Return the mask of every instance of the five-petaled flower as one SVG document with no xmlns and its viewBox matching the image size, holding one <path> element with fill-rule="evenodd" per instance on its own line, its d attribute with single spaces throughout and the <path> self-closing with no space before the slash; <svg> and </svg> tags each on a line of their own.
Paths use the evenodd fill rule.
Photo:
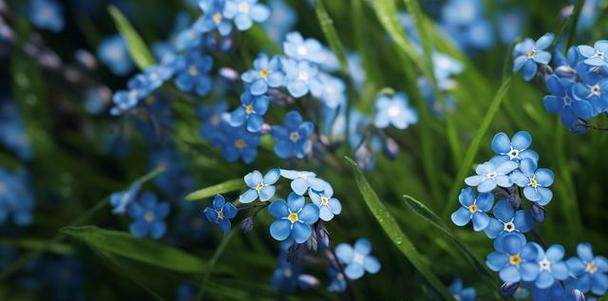
<svg viewBox="0 0 608 301">
<path fill-rule="evenodd" d="M 554 39 L 554 34 L 550 33 L 546 33 L 535 42 L 531 39 L 527 38 L 523 41 L 517 44 L 514 49 L 514 55 L 513 72 L 519 72 L 520 70 L 525 80 L 531 80 L 536 75 L 538 68 L 537 64 L 546 65 L 551 61 L 551 53 L 544 50 L 550 46 Z"/>
<path fill-rule="evenodd" d="M 214 29 L 217 28 L 220 35 L 225 36 L 229 35 L 232 31 L 232 27 L 230 21 L 224 14 L 225 5 L 226 1 L 224 0 L 199 0 L 199 6 L 203 12 L 203 14 L 197 21 L 193 27 L 201 32 L 209 32 Z"/>
<path fill-rule="evenodd" d="M 549 247 L 546 252 L 539 246 L 538 251 L 538 256 L 536 260 L 538 273 L 536 278 L 529 281 L 534 281 L 535 286 L 541 289 L 545 289 L 551 287 L 557 280 L 562 281 L 567 279 L 569 275 L 569 270 L 567 264 L 563 261 L 564 253 L 564 247 L 558 244 L 556 244 Z"/>
<path fill-rule="evenodd" d="M 263 53 L 260 53 L 253 63 L 253 69 L 247 71 L 241 75 L 241 79 L 250 85 L 250 90 L 252 95 L 261 95 L 267 92 L 269 88 L 277 88 L 284 84 L 284 74 L 282 70 L 281 62 L 279 56 L 274 56 L 273 58 L 269 59 L 267 55 Z"/>
<path fill-rule="evenodd" d="M 321 95 L 322 93 L 323 86 L 318 77 L 319 73 L 318 67 L 314 64 L 307 61 L 298 61 L 287 58 L 282 58 L 281 61 L 282 66 L 285 73 L 285 80 L 284 84 L 291 96 L 298 98 L 304 96 L 310 92 L 314 95 Z"/>
<path fill-rule="evenodd" d="M 324 221 L 329 221 L 333 219 L 335 215 L 339 215 L 341 213 L 342 207 L 339 200 L 333 197 L 334 190 L 328 183 L 322 191 L 317 191 L 313 189 L 309 190 L 309 195 L 312 201 L 315 205 L 319 207 L 320 213 L 320 219 Z"/>
<path fill-rule="evenodd" d="M 354 246 L 344 243 L 337 245 L 336 250 L 336 255 L 341 263 L 345 265 L 344 273 L 348 279 L 355 280 L 363 276 L 364 272 L 366 271 L 373 274 L 379 271 L 381 267 L 381 265 L 377 258 L 371 255 L 371 244 L 369 240 L 365 238 L 360 238 L 355 242 Z"/>
<path fill-rule="evenodd" d="M 287 239 L 291 236 L 297 243 L 304 243 L 309 239 L 312 233 L 311 225 L 317 222 L 319 218 L 319 208 L 313 204 L 305 204 L 305 200 L 303 196 L 297 194 L 293 192 L 289 194 L 287 203 L 281 199 L 273 201 L 268 208 L 269 213 L 277 219 L 270 225 L 270 233 L 273 238 L 279 241 L 283 241 Z"/>
<path fill-rule="evenodd" d="M 525 210 L 514 210 L 514 209 L 510 201 L 505 199 L 498 202 L 497 203 L 492 210 L 493 218 L 491 218 L 488 226 L 483 230 L 490 239 L 494 239 L 506 233 L 516 232 L 523 233 L 529 232 L 534 227 L 530 214 Z"/>
<path fill-rule="evenodd" d="M 186 56 L 180 57 L 176 63 L 176 73 L 175 84 L 180 90 L 186 92 L 194 90 L 198 95 L 203 96 L 207 95 L 211 89 L 211 79 L 208 74 L 212 67 L 213 61 L 210 56 L 201 54 L 199 50 L 191 50 Z"/>
<path fill-rule="evenodd" d="M 528 131 L 520 131 L 515 133 L 511 139 L 504 132 L 500 132 L 495 135 L 491 143 L 491 148 L 495 153 L 511 160 L 520 160 L 525 158 L 529 158 L 538 161 L 538 154 L 529 148 L 533 139 Z"/>
<path fill-rule="evenodd" d="M 575 82 L 569 79 L 561 78 L 554 74 L 549 76 L 545 80 L 545 84 L 551 95 L 548 95 L 543 98 L 545 109 L 551 113 L 559 113 L 561 121 L 565 126 L 572 130 L 577 130 L 577 126 L 579 125 L 579 119 L 586 120 L 590 119 L 593 115 L 593 107 L 589 101 L 577 99 L 573 97 L 572 93 Z"/>
<path fill-rule="evenodd" d="M 578 50 L 581 55 L 586 58 L 584 61 L 585 64 L 592 66 L 608 66 L 608 40 L 600 40 L 595 43 L 593 47 L 586 45 L 581 45 L 577 47 Z"/>
<path fill-rule="evenodd" d="M 251 132 L 259 132 L 261 129 L 264 122 L 263 117 L 269 106 L 269 100 L 268 96 L 264 95 L 255 96 L 250 93 L 250 91 L 245 91 L 241 96 L 241 106 L 231 113 L 230 118 L 230 124 L 234 127 L 238 127 L 246 123 L 247 130 Z"/>
<path fill-rule="evenodd" d="M 537 163 L 530 159 L 525 159 L 520 162 L 519 170 L 515 170 L 510 176 L 513 182 L 517 185 L 524 188 L 524 194 L 527 199 L 540 205 L 543 206 L 547 204 L 551 201 L 553 194 L 551 190 L 547 188 L 552 185 L 554 180 L 554 173 L 550 170 L 546 168 L 537 168 Z"/>
<path fill-rule="evenodd" d="M 232 219 L 237 215 L 238 209 L 231 203 L 226 201 L 222 195 L 219 194 L 215 196 L 211 207 L 205 208 L 203 212 L 205 216 L 210 222 L 218 224 L 224 233 L 228 233 L 231 228 L 231 224 L 230 219 Z"/>
<path fill-rule="evenodd" d="M 253 21 L 258 22 L 264 22 L 270 15 L 270 11 L 267 6 L 258 2 L 258 0 L 226 0 L 224 11 L 224 15 L 226 18 L 233 19 L 238 30 L 243 31 L 249 29 L 253 25 Z"/>
<path fill-rule="evenodd" d="M 281 169 L 281 176 L 288 179 L 292 180 L 290 186 L 294 192 L 300 195 L 304 195 L 309 189 L 309 188 L 315 191 L 323 191 L 328 183 L 321 179 L 316 177 L 316 174 L 312 172 L 306 171 L 289 170 Z"/>
<path fill-rule="evenodd" d="M 249 189 L 239 197 L 239 202 L 244 203 L 250 203 L 254 201 L 259 197 L 260 201 L 264 202 L 269 200 L 275 194 L 276 188 L 274 185 L 280 178 L 280 170 L 276 168 L 269 170 L 263 177 L 259 171 L 255 170 L 247 174 L 244 178 L 244 180 Z"/>
<path fill-rule="evenodd" d="M 482 231 L 488 226 L 490 219 L 487 214 L 492 208 L 494 201 L 494 196 L 490 193 L 481 193 L 476 197 L 471 187 L 468 187 L 461 190 L 459 197 L 459 201 L 462 207 L 456 210 L 451 216 L 453 223 L 459 226 L 467 225 L 472 219 L 474 231 Z"/>
<path fill-rule="evenodd" d="M 158 202 L 156 195 L 148 192 L 143 194 L 141 200 L 129 206 L 128 213 L 133 220 L 130 226 L 130 231 L 133 236 L 137 238 L 142 238 L 148 234 L 155 239 L 162 237 L 166 230 L 166 225 L 164 221 L 168 216 L 170 209 L 170 204 L 167 202 Z"/>
<path fill-rule="evenodd" d="M 535 280 L 539 273 L 537 261 L 539 253 L 540 246 L 533 242 L 527 243 L 523 234 L 513 232 L 505 234 L 494 240 L 494 247 L 496 251 L 488 255 L 486 261 L 487 266 L 493 271 L 498 272 L 501 280 L 514 283 L 521 281 L 531 281 Z"/>
<path fill-rule="evenodd" d="M 277 140 L 274 150 L 278 157 L 283 158 L 295 157 L 302 158 L 310 151 L 310 145 L 309 136 L 313 133 L 314 127 L 313 123 L 307 121 L 304 122 L 301 115 L 296 111 L 289 111 L 284 118 L 284 126 L 273 126 L 271 130 L 273 138 Z"/>
<path fill-rule="evenodd" d="M 512 161 L 505 161 L 499 158 L 497 160 L 493 159 L 476 167 L 476 171 L 477 175 L 468 177 L 465 179 L 465 183 L 470 186 L 476 187 L 480 193 L 486 192 L 490 192 L 498 186 L 505 188 L 511 187 L 513 184 L 508 175 L 519 166 L 517 163 Z"/>
<path fill-rule="evenodd" d="M 374 119 L 374 125 L 379 128 L 385 128 L 391 125 L 399 129 L 404 129 L 418 121 L 418 117 L 416 111 L 408 106 L 408 96 L 404 93 L 397 93 L 391 97 L 384 95 L 381 96 L 376 100 L 375 105 L 376 113 Z"/>
<path fill-rule="evenodd" d="M 602 256 L 594 256 L 591 245 L 588 243 L 582 243 L 577 246 L 577 253 L 578 257 L 573 257 L 567 260 L 567 264 L 572 275 L 576 277 L 574 281 L 574 287 L 585 293 L 590 291 L 600 296 L 605 294 L 608 289 L 608 259 Z"/>
</svg>

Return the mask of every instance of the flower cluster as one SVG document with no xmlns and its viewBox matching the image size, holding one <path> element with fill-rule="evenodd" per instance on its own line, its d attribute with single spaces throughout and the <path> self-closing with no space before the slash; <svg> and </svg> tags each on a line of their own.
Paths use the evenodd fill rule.
<svg viewBox="0 0 608 301">
<path fill-rule="evenodd" d="M 544 207 L 553 199 L 550 187 L 555 179 L 552 170 L 538 167 L 539 154 L 530 149 L 532 138 L 528 132 L 519 131 L 510 138 L 502 132 L 495 135 L 490 146 L 496 155 L 487 162 L 477 165 L 476 174 L 465 179 L 465 183 L 470 186 L 462 190 L 459 196 L 460 207 L 451 216 L 452 222 L 460 227 L 472 222 L 474 231 L 484 231 L 488 238 L 492 239 L 495 251 L 488 255 L 486 262 L 491 270 L 498 272 L 500 279 L 506 283 L 503 287 L 503 294 L 512 294 L 518 287 L 532 292 L 534 300 L 548 300 L 538 296 L 553 294 L 563 300 L 571 300 L 566 296 L 591 292 L 600 295 L 604 294 L 608 289 L 608 261 L 602 256 L 593 257 L 590 244 L 580 244 L 578 248 L 578 256 L 565 260 L 565 248 L 558 244 L 547 246 L 528 240 L 525 234 L 534 232 L 535 223 L 544 221 Z M 531 204 L 526 207 L 523 201 L 525 197 Z M 477 189 L 477 195 L 472 187 Z"/>
</svg>

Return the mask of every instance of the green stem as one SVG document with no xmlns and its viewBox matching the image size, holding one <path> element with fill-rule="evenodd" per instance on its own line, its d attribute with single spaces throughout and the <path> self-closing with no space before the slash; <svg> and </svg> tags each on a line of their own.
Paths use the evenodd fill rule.
<svg viewBox="0 0 608 301">
<path fill-rule="evenodd" d="M 222 240 L 220 244 L 217 248 L 209 262 L 208 268 L 203 277 L 201 281 L 199 291 L 196 300 L 203 300 L 205 289 L 211 275 L 211 272 L 222 254 L 234 235 L 234 234 L 238 232 L 238 228 L 233 228 Z"/>
</svg>

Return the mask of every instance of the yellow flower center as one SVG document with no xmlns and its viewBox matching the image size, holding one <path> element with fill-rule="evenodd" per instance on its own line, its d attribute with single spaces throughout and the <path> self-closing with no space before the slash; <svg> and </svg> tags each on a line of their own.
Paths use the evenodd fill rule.
<svg viewBox="0 0 608 301">
<path fill-rule="evenodd" d="M 471 213 L 473 214 L 477 212 L 478 210 L 478 208 L 476 204 L 473 204 L 469 206 L 468 209 L 470 212 Z"/>
<path fill-rule="evenodd" d="M 264 79 L 266 79 L 269 73 L 267 69 L 265 68 L 264 68 L 259 71 L 259 76 Z"/>
<path fill-rule="evenodd" d="M 242 149 L 246 147 L 247 146 L 244 140 L 240 139 L 238 139 L 234 142 L 234 146 L 238 149 Z"/>
<path fill-rule="evenodd" d="M 251 105 L 247 105 L 246 107 L 245 105 L 245 110 L 248 115 L 253 113 L 254 111 L 253 106 Z"/>
<path fill-rule="evenodd" d="M 250 5 L 246 2 L 241 2 L 238 6 L 238 8 L 239 12 L 244 13 L 244 14 L 249 12 L 250 8 Z"/>
<path fill-rule="evenodd" d="M 218 12 L 217 12 L 212 16 L 214 17 L 212 17 L 215 24 L 218 25 L 222 20 L 222 14 Z"/>
<path fill-rule="evenodd" d="M 325 197 L 322 197 L 321 200 L 321 204 L 327 206 L 329 201 L 329 198 Z"/>
<path fill-rule="evenodd" d="M 530 179 L 530 181 L 529 185 L 534 188 L 537 188 L 538 184 L 538 181 L 534 178 L 536 177 L 534 177 Z"/>
<path fill-rule="evenodd" d="M 535 49 L 533 49 L 529 51 L 526 56 L 527 56 L 528 59 L 532 59 L 535 55 L 536 53 Z"/>
<path fill-rule="evenodd" d="M 586 264 L 585 271 L 592 274 L 596 272 L 597 272 L 597 267 L 595 263 L 596 262 L 590 262 Z"/>
<path fill-rule="evenodd" d="M 259 184 L 257 184 L 255 188 L 258 192 L 259 191 L 266 186 L 264 185 L 266 184 L 261 183 Z"/>
<path fill-rule="evenodd" d="M 198 75 L 198 70 L 196 66 L 193 65 L 189 67 L 188 72 L 190 75 L 194 77 L 194 76 Z"/>
<path fill-rule="evenodd" d="M 144 220 L 147 222 L 152 222 L 154 220 L 155 216 L 153 212 L 151 211 L 147 211 L 144 216 Z"/>
<path fill-rule="evenodd" d="M 129 91 L 128 96 L 131 98 L 135 98 L 137 95 L 137 90 L 133 89 Z"/>
<path fill-rule="evenodd" d="M 292 142 L 297 142 L 299 140 L 300 136 L 298 132 L 291 132 L 290 135 L 290 140 L 294 141 Z"/>
<path fill-rule="evenodd" d="M 219 115 L 220 114 L 216 114 L 211 117 L 210 122 L 211 124 L 216 126 L 220 124 L 221 118 Z"/>
<path fill-rule="evenodd" d="M 296 223 L 294 222 L 298 221 L 298 214 L 293 212 L 292 213 L 291 212 L 287 218 L 291 223 Z"/>
<path fill-rule="evenodd" d="M 509 257 L 509 264 L 518 266 L 517 265 L 521 264 L 522 259 L 521 258 L 519 254 L 516 254 Z"/>
</svg>

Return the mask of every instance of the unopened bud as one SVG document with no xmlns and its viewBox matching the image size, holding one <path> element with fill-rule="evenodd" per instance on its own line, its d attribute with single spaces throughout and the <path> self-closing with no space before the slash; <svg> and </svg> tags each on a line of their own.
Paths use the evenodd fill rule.
<svg viewBox="0 0 608 301">
<path fill-rule="evenodd" d="M 529 207 L 528 211 L 535 222 L 540 223 L 544 221 L 545 215 L 544 208 L 541 206 L 535 203 L 530 207 Z"/>
<path fill-rule="evenodd" d="M 514 282 L 516 283 L 510 282 L 504 282 L 501 286 L 500 291 L 500 295 L 504 298 L 508 297 L 512 295 L 516 292 L 519 287 L 519 282 Z"/>
<path fill-rule="evenodd" d="M 247 217 L 241 222 L 240 227 L 240 228 L 243 232 L 244 233 L 248 233 L 252 231 L 254 226 L 254 221 L 252 217 Z"/>
</svg>

